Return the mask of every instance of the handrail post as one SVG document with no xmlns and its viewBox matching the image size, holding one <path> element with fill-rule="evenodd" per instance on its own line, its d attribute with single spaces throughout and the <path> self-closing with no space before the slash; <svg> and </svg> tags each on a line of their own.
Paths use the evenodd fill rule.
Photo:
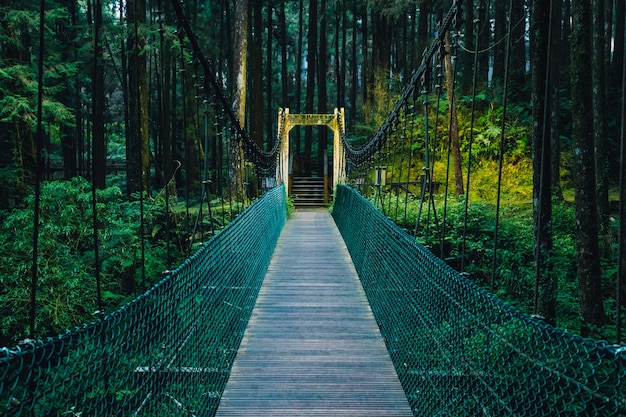
<svg viewBox="0 0 626 417">
<path fill-rule="evenodd" d="M 328 182 L 328 151 L 324 149 L 324 204 L 327 205 L 329 201 Z"/>
</svg>

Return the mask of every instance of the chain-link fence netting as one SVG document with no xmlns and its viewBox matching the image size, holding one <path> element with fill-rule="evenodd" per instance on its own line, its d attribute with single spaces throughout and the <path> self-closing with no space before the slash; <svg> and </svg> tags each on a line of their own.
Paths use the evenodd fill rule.
<svg viewBox="0 0 626 417">
<path fill-rule="evenodd" d="M 278 238 L 286 219 L 285 188 L 281 186 L 271 190 L 249 207 L 199 251 L 154 287 L 124 307 L 100 320 L 46 340 L 29 342 L 13 348 L 0 348 L 0 416 L 210 416 L 214 414 Z"/>
<path fill-rule="evenodd" d="M 420 245 L 407 233 L 393 224 L 356 191 L 342 185 L 337 190 L 333 215 L 348 247 L 395 366 L 415 416 L 626 416 L 626 350 L 566 333 L 520 313 L 472 283 Z"/>
</svg>

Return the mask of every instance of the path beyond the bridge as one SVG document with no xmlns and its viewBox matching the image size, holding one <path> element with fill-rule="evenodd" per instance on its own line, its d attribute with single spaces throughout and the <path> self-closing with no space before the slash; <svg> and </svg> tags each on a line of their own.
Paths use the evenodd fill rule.
<svg viewBox="0 0 626 417">
<path fill-rule="evenodd" d="M 288 220 L 279 239 L 217 412 L 217 417 L 232 416 L 378 416 L 412 416 L 411 410 L 379 331 L 351 259 L 339 232 L 326 209 L 298 211 Z"/>
</svg>

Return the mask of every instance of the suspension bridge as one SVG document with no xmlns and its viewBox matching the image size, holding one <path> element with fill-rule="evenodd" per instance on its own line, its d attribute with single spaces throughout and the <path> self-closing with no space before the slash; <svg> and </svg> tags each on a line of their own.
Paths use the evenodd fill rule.
<svg viewBox="0 0 626 417">
<path fill-rule="evenodd" d="M 342 109 L 323 115 L 296 115 L 280 110 L 276 144 L 271 151 L 262 151 L 239 125 L 208 61 L 204 58 L 177 0 L 174 6 L 194 58 L 204 69 L 205 91 L 212 91 L 216 117 L 215 137 L 240 146 L 226 164 L 251 164 L 263 194 L 254 199 L 248 170 L 234 183 L 242 188 L 240 198 L 251 205 L 159 283 L 117 311 L 52 338 L 26 341 L 16 347 L 0 349 L 0 416 L 329 416 L 626 416 L 626 351 L 605 342 L 593 341 L 559 330 L 516 310 L 474 284 L 415 241 L 414 237 L 390 221 L 356 190 L 365 185 L 364 173 L 377 162 L 378 152 L 414 118 L 416 96 L 425 74 L 441 56 L 444 36 L 454 29 L 460 2 L 456 2 L 442 20 L 438 34 L 387 120 L 367 143 L 357 150 L 346 140 Z M 332 214 L 303 198 L 301 207 L 288 219 L 287 198 L 296 194 L 288 132 L 296 125 L 328 126 L 335 133 L 331 156 L 326 159 L 321 191 L 324 201 L 333 200 Z M 433 188 L 427 171 L 422 177 L 421 196 Z"/>
</svg>

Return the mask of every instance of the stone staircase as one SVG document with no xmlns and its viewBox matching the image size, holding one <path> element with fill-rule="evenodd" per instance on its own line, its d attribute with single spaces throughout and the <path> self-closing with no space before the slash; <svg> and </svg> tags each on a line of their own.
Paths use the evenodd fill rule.
<svg viewBox="0 0 626 417">
<path fill-rule="evenodd" d="M 291 197 L 296 208 L 305 208 L 324 207 L 324 177 L 293 177 L 292 182 Z"/>
</svg>

